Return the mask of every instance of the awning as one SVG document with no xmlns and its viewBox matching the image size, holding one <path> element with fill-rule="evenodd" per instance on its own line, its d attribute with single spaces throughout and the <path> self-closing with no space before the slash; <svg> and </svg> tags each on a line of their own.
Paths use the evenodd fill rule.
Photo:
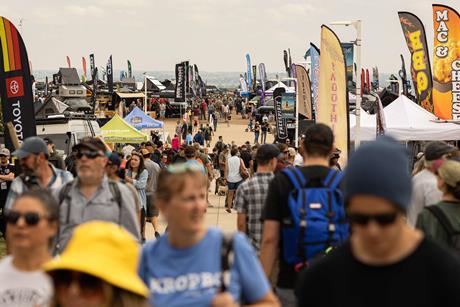
<svg viewBox="0 0 460 307">
<path fill-rule="evenodd" d="M 117 95 L 121 98 L 145 98 L 144 93 L 140 92 L 134 93 L 130 93 L 116 92 Z"/>
<path fill-rule="evenodd" d="M 148 136 L 138 131 L 121 118 L 117 113 L 115 116 L 101 128 L 102 135 L 105 141 L 109 143 L 139 143 L 148 141 Z"/>
</svg>

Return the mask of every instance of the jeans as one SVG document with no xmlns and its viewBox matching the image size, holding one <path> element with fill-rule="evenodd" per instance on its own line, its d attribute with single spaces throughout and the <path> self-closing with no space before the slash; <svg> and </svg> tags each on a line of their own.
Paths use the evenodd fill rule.
<svg viewBox="0 0 460 307">
<path fill-rule="evenodd" d="M 266 131 L 262 131 L 261 142 L 263 144 L 267 143 L 266 142 L 267 133 Z"/>
<path fill-rule="evenodd" d="M 254 142 L 255 144 L 258 143 L 259 136 L 259 132 L 255 132 L 254 134 L 255 134 Z"/>
</svg>

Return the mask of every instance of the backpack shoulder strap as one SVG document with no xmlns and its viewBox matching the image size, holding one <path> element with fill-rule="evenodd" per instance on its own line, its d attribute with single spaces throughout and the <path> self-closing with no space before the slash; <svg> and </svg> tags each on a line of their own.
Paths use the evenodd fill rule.
<svg viewBox="0 0 460 307">
<path fill-rule="evenodd" d="M 233 264 L 234 259 L 233 244 L 234 237 L 234 233 L 222 233 L 222 238 L 221 253 L 220 251 L 221 257 L 221 286 L 220 288 L 221 292 L 227 292 L 230 284 L 230 271 Z"/>
<path fill-rule="evenodd" d="M 343 175 L 343 173 L 339 171 L 333 169 L 329 169 L 329 171 L 326 177 L 323 182 L 324 186 L 327 187 L 332 190 L 335 190 L 340 183 L 342 179 Z"/>
<path fill-rule="evenodd" d="M 112 196 L 117 203 L 119 210 L 119 224 L 121 224 L 121 220 L 122 204 L 122 200 L 121 193 L 119 188 L 118 183 L 112 180 L 109 180 L 109 186 Z"/>
<path fill-rule="evenodd" d="M 68 195 L 70 191 L 73 180 L 64 184 L 64 185 L 59 192 L 58 197 L 58 205 L 61 206 L 61 205 L 65 199 L 69 197 L 69 195 Z"/>
<path fill-rule="evenodd" d="M 294 167 L 287 167 L 282 170 L 282 171 L 288 178 L 292 183 L 294 185 L 295 189 L 300 189 L 305 186 L 308 182 L 304 175 L 301 172 L 298 168 Z"/>
<path fill-rule="evenodd" d="M 438 206 L 434 205 L 435 206 L 427 206 L 426 209 L 433 214 L 438 221 L 446 232 L 449 237 L 449 239 L 454 235 L 457 233 L 453 227 L 450 221 L 445 214 L 442 209 Z"/>
</svg>

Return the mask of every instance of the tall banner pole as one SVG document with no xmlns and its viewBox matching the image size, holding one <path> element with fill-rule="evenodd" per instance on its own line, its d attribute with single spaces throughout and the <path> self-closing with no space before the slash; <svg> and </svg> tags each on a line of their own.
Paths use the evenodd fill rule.
<svg viewBox="0 0 460 307">
<path fill-rule="evenodd" d="M 33 102 L 32 81 L 27 53 L 23 39 L 15 26 L 6 18 L 0 16 L 0 93 L 4 125 L 11 123 L 14 129 L 11 133 L 16 136 L 20 143 L 28 137 L 36 135 L 35 113 Z M 5 144 L 8 149 L 15 150 L 13 140 L 9 134 L 5 132 Z"/>
<path fill-rule="evenodd" d="M 430 112 L 438 116 L 446 119 L 450 119 L 450 115 L 449 112 L 440 112 L 433 103 L 432 91 L 433 86 L 431 70 L 431 66 L 429 61 L 427 41 L 424 27 L 420 19 L 414 14 L 407 12 L 398 12 L 398 15 L 406 43 L 411 55 L 411 75 L 414 86 L 418 104 Z M 407 84 L 403 84 L 403 86 L 407 86 Z"/>
<path fill-rule="evenodd" d="M 439 4 L 433 4 L 434 45 L 433 64 L 434 71 L 433 86 L 433 96 L 435 115 L 443 119 L 447 119 L 460 120 L 460 14 L 454 9 L 448 6 Z"/>
<path fill-rule="evenodd" d="M 341 150 L 343 154 L 340 158 L 340 163 L 343 167 L 347 163 L 349 148 L 349 122 L 348 97 L 346 83 L 346 76 L 345 57 L 338 38 L 334 32 L 324 24 L 321 28 L 321 47 L 320 64 L 319 101 L 318 107 L 317 122 L 329 125 L 334 134 L 336 147 Z"/>
</svg>

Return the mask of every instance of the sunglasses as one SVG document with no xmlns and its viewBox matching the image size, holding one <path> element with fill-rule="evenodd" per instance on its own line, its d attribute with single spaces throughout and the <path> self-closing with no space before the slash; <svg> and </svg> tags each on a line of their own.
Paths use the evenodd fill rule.
<svg viewBox="0 0 460 307">
<path fill-rule="evenodd" d="M 76 154 L 77 159 L 81 159 L 84 155 L 85 156 L 89 159 L 94 159 L 98 157 L 102 156 L 98 151 L 84 150 L 80 150 L 82 151 L 78 151 Z"/>
<path fill-rule="evenodd" d="M 398 212 L 394 212 L 392 213 L 370 215 L 354 213 L 349 213 L 348 215 L 348 219 L 351 224 L 355 224 L 363 226 L 367 225 L 372 219 L 374 221 L 381 226 L 386 226 L 394 223 L 395 222 L 398 215 Z"/>
<path fill-rule="evenodd" d="M 39 213 L 33 212 L 27 212 L 23 214 L 16 211 L 11 211 L 10 209 L 5 215 L 5 219 L 8 224 L 11 224 L 16 225 L 21 217 L 23 217 L 25 222 L 28 226 L 34 226 L 38 224 L 43 217 Z"/>
<path fill-rule="evenodd" d="M 91 275 L 85 273 L 75 272 L 68 270 L 55 270 L 51 274 L 54 284 L 58 288 L 65 289 L 69 288 L 72 284 L 76 283 L 83 294 L 91 294 L 96 293 L 102 290 L 103 281 L 100 279 Z"/>
</svg>

